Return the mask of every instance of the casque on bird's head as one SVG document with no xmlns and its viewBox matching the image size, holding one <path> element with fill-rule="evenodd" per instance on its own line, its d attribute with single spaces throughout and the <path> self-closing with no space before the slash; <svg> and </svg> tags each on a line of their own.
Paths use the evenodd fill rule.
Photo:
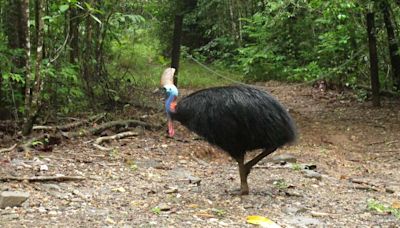
<svg viewBox="0 0 400 228">
<path fill-rule="evenodd" d="M 174 84 L 174 80 L 173 77 L 174 79 L 175 68 L 169 68 L 165 69 L 161 77 L 161 86 L 172 85 Z"/>
</svg>

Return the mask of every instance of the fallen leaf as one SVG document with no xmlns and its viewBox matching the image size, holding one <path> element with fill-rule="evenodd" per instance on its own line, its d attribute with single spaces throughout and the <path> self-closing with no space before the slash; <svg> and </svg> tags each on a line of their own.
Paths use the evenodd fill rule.
<svg viewBox="0 0 400 228">
<path fill-rule="evenodd" d="M 214 218 L 215 216 L 211 214 L 207 213 L 196 213 L 195 215 L 199 217 L 206 218 Z"/>
<path fill-rule="evenodd" d="M 396 209 L 400 209 L 400 201 L 394 201 L 391 206 L 392 208 Z"/>
<path fill-rule="evenodd" d="M 113 219 L 109 218 L 107 218 L 106 221 L 106 223 L 111 224 L 116 224 L 116 223 Z"/>
<path fill-rule="evenodd" d="M 331 214 L 327 213 L 314 211 L 312 211 L 310 212 L 313 217 L 321 217 L 328 216 Z"/>
<path fill-rule="evenodd" d="M 191 204 L 187 206 L 190 208 L 197 208 L 200 206 L 196 204 Z"/>
<path fill-rule="evenodd" d="M 247 223 L 257 225 L 259 225 L 265 228 L 280 228 L 280 226 L 271 220 L 265 217 L 261 216 L 248 216 L 247 219 Z"/>
<path fill-rule="evenodd" d="M 127 191 L 122 187 L 118 187 L 120 188 L 116 188 L 112 189 L 112 191 L 116 192 L 120 192 L 123 193 Z"/>
</svg>

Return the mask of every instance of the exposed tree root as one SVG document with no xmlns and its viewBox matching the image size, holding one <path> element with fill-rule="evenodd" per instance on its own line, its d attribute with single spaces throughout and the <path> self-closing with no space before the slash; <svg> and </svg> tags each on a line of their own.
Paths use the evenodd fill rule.
<svg viewBox="0 0 400 228">
<path fill-rule="evenodd" d="M 19 177 L 7 176 L 5 177 L 0 177 L 0 181 L 4 182 L 15 181 L 19 181 L 38 182 L 56 181 L 60 182 L 67 181 L 81 181 L 86 179 L 85 177 L 79 176 L 41 176 L 23 177 Z"/>
<path fill-rule="evenodd" d="M 153 125 L 142 121 L 134 120 L 125 120 L 113 121 L 107 122 L 91 128 L 73 132 L 64 132 L 73 129 L 94 121 L 94 122 L 104 118 L 105 114 L 101 114 L 92 117 L 87 120 L 81 121 L 76 122 L 64 125 L 56 126 L 35 126 L 34 129 L 39 130 L 47 131 L 48 133 L 43 134 L 37 137 L 31 138 L 24 142 L 19 143 L 18 149 L 28 154 L 33 146 L 34 147 L 42 151 L 50 151 L 53 149 L 53 145 L 61 143 L 62 136 L 69 139 L 72 138 L 82 137 L 101 134 L 102 132 L 111 128 L 115 128 L 119 131 L 128 129 L 134 127 L 140 126 L 146 129 L 151 130 L 156 130 L 162 127 L 158 125 Z M 101 150 L 108 151 L 112 150 L 114 148 L 108 148 L 100 145 L 105 141 L 113 140 L 131 136 L 136 136 L 139 134 L 136 132 L 132 132 L 124 132 L 113 136 L 103 137 L 98 138 L 93 145 L 95 147 Z M 0 150 L 0 152 L 7 152 L 16 148 L 7 148 Z"/>
<path fill-rule="evenodd" d="M 90 117 L 88 120 L 83 120 L 63 125 L 55 126 L 35 126 L 34 125 L 33 130 L 56 131 L 55 130 L 65 131 L 72 130 L 70 129 L 76 128 L 82 126 L 91 122 L 96 122 L 104 118 L 107 115 L 104 113 Z"/>
<path fill-rule="evenodd" d="M 349 181 L 356 184 L 357 184 L 361 185 L 359 186 L 354 187 L 357 189 L 364 190 L 369 190 L 378 191 L 383 190 L 388 193 L 394 193 L 394 190 L 383 185 L 376 184 L 366 180 L 357 179 L 349 178 Z"/>
<path fill-rule="evenodd" d="M 18 144 L 14 144 L 14 145 L 8 148 L 0 149 L 0 154 L 3 153 L 9 152 L 13 150 L 17 147 Z"/>
<path fill-rule="evenodd" d="M 105 123 L 102 124 L 96 127 L 86 130 L 79 131 L 77 132 L 63 133 L 63 137 L 64 136 L 68 138 L 79 137 L 91 135 L 98 135 L 104 131 L 106 130 L 114 127 L 119 128 L 127 128 L 140 126 L 146 128 L 144 129 L 153 130 L 159 129 L 162 127 L 158 125 L 153 125 L 142 121 L 134 120 L 120 120 L 118 121 L 113 121 Z"/>
<path fill-rule="evenodd" d="M 137 132 L 127 131 L 129 132 L 124 132 L 111 136 L 106 136 L 97 138 L 93 144 L 94 147 L 100 150 L 105 151 L 111 151 L 115 148 L 110 148 L 102 146 L 101 145 L 103 142 L 112 140 L 116 140 L 127 137 L 133 136 L 137 136 L 138 134 Z"/>
</svg>

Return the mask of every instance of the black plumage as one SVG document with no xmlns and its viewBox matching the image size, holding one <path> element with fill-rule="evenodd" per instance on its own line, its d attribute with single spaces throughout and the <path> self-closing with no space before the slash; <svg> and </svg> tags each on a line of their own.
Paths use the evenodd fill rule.
<svg viewBox="0 0 400 228">
<path fill-rule="evenodd" d="M 176 106 L 176 112 L 171 114 L 172 119 L 179 121 L 190 130 L 205 138 L 210 143 L 218 146 L 230 154 L 234 158 L 241 156 L 244 151 L 263 148 L 279 147 L 295 139 L 295 128 L 292 120 L 286 110 L 270 95 L 255 88 L 242 86 L 227 86 L 201 90 L 183 98 Z"/>
<path fill-rule="evenodd" d="M 260 160 L 280 147 L 295 140 L 296 136 L 296 131 L 294 122 L 283 106 L 273 97 L 269 94 L 253 87 L 245 86 L 227 86 L 206 89 L 195 92 L 181 99 L 177 104 L 174 112 L 170 113 L 171 118 L 180 122 L 190 130 L 201 136 L 210 143 L 219 147 L 225 151 L 238 162 L 241 180 L 241 194 L 248 194 L 247 177 L 252 167 Z M 252 160 L 245 163 L 244 158 L 247 151 L 256 149 L 264 149 L 264 151 Z"/>
</svg>

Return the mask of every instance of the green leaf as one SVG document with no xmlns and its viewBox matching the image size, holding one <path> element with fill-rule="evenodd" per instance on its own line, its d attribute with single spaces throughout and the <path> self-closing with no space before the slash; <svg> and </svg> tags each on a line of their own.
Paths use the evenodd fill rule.
<svg viewBox="0 0 400 228">
<path fill-rule="evenodd" d="M 89 15 L 94 19 L 94 20 L 100 24 L 101 24 L 103 23 L 99 20 L 101 19 L 99 19 L 95 16 L 92 14 Z"/>
<path fill-rule="evenodd" d="M 67 11 L 69 9 L 69 5 L 67 4 L 63 5 L 60 5 L 59 8 L 60 11 L 63 12 Z"/>
<path fill-rule="evenodd" d="M 39 141 L 33 141 L 31 144 L 32 146 L 43 145 L 43 142 Z"/>
<path fill-rule="evenodd" d="M 48 21 L 52 20 L 53 17 L 49 16 L 46 16 L 42 17 L 42 20 L 50 20 Z"/>
</svg>

